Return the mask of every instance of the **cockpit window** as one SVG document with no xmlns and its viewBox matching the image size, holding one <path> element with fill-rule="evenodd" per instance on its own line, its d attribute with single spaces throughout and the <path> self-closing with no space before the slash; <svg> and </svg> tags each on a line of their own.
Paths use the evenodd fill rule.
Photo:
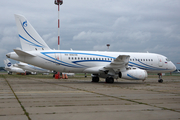
<svg viewBox="0 0 180 120">
<path fill-rule="evenodd" d="M 170 61 L 167 57 L 166 60 L 166 61 Z"/>
</svg>

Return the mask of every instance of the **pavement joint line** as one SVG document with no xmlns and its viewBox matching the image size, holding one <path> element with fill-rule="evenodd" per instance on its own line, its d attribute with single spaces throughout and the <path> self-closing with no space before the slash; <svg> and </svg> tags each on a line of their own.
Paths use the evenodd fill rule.
<svg viewBox="0 0 180 120">
<path fill-rule="evenodd" d="M 31 117 L 30 119 L 29 114 L 21 103 L 21 102 L 18 98 L 11 86 L 8 81 L 4 75 L 2 75 L 2 76 L 7 83 L 13 93 L 17 100 L 23 110 L 25 115 L 27 116 L 28 120 L 31 120 Z"/>
<path fill-rule="evenodd" d="M 173 109 L 162 107 L 156 105 L 152 105 L 147 103 L 135 101 L 136 100 L 127 99 L 123 98 L 110 95 L 105 95 L 107 94 L 98 93 L 93 91 L 83 90 L 85 89 L 76 88 L 64 85 L 62 85 L 54 83 L 43 81 L 35 79 L 32 80 L 43 82 L 49 84 L 60 86 L 69 88 L 77 90 L 84 91 L 86 92 L 95 94 L 104 96 L 118 99 L 131 102 L 135 103 L 149 106 L 159 108 L 163 110 L 167 110 L 180 113 L 180 111 L 175 110 Z"/>
<path fill-rule="evenodd" d="M 33 91 L 21 92 L 17 92 L 16 90 L 16 94 L 19 93 L 17 94 L 30 93 L 81 93 L 86 91 Z M 0 92 L 1 93 L 11 93 L 9 92 Z"/>
</svg>

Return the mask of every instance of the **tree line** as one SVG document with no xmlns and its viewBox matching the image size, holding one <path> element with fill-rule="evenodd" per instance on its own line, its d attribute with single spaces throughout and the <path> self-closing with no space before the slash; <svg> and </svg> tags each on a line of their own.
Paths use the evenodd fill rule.
<svg viewBox="0 0 180 120">
<path fill-rule="evenodd" d="M 4 67 L 0 67 L 0 71 L 5 69 L 4 68 Z"/>
</svg>

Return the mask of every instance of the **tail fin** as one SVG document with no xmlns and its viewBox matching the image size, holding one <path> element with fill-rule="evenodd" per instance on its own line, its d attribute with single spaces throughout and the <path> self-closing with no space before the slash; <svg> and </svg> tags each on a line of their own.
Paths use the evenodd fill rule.
<svg viewBox="0 0 180 120">
<path fill-rule="evenodd" d="M 20 15 L 16 15 L 15 13 L 16 26 L 17 24 L 18 32 L 19 36 L 21 45 L 22 46 L 22 50 L 28 51 L 41 50 L 50 50 L 49 46 L 48 46 L 36 31 L 26 18 Z"/>
<path fill-rule="evenodd" d="M 7 68 L 12 67 L 12 66 L 11 62 L 7 59 L 5 61 L 4 59 L 5 68 Z"/>
</svg>

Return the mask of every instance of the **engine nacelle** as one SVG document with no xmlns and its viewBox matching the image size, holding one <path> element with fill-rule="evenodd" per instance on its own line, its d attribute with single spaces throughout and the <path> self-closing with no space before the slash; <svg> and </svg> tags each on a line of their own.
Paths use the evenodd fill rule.
<svg viewBox="0 0 180 120">
<path fill-rule="evenodd" d="M 135 80 L 145 80 L 147 77 L 148 76 L 146 71 L 145 70 L 137 69 L 131 69 L 123 72 L 119 72 L 119 77 L 124 79 Z"/>
</svg>

